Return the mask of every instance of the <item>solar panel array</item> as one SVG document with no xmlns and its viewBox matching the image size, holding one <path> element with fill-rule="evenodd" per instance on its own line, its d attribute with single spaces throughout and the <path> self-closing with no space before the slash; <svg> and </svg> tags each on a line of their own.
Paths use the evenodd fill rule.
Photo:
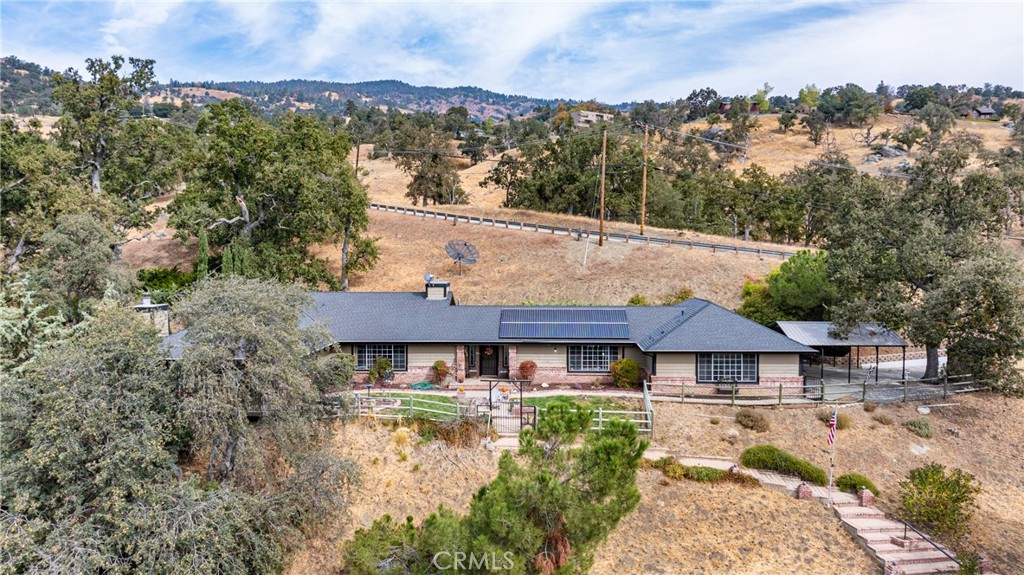
<svg viewBox="0 0 1024 575">
<path fill-rule="evenodd" d="M 629 339 L 627 315 L 624 310 L 606 309 L 503 309 L 500 316 L 499 338 L 532 339 Z"/>
</svg>

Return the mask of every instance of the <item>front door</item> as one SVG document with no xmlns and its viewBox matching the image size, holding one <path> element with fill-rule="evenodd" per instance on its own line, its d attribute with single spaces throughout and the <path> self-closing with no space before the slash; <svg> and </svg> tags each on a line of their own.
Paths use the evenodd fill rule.
<svg viewBox="0 0 1024 575">
<path fill-rule="evenodd" d="M 480 353 L 480 375 L 483 377 L 497 377 L 499 364 L 499 347 L 490 345 L 479 345 Z"/>
</svg>

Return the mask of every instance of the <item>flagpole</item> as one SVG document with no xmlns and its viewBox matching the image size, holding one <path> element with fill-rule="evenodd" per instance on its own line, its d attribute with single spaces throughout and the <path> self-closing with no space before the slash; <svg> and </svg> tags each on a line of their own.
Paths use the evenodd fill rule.
<svg viewBox="0 0 1024 575">
<path fill-rule="evenodd" d="M 830 441 L 831 447 L 830 462 L 828 484 L 828 502 L 827 507 L 832 510 L 833 504 L 833 482 L 835 466 L 835 446 L 837 435 L 835 428 L 837 425 L 838 406 L 834 406 L 834 412 L 831 420 L 830 421 Z"/>
</svg>

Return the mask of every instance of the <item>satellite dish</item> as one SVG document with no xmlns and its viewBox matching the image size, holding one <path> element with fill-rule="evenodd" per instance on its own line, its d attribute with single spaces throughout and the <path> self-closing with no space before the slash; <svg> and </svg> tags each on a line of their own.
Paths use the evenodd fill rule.
<svg viewBox="0 0 1024 575">
<path fill-rule="evenodd" d="M 463 240 L 450 240 L 445 247 L 445 251 L 451 259 L 459 265 L 459 272 L 461 276 L 462 264 L 472 265 L 478 262 L 479 258 L 479 251 L 471 244 Z"/>
<path fill-rule="evenodd" d="M 433 279 L 434 276 L 432 274 L 428 273 L 424 275 L 424 278 L 425 282 L 430 283 Z"/>
</svg>

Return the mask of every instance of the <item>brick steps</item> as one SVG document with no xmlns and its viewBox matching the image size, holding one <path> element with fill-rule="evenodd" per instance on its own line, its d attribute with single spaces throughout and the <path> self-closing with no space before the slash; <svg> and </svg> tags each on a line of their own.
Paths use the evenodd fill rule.
<svg viewBox="0 0 1024 575">
<path fill-rule="evenodd" d="M 960 572 L 958 564 L 948 559 L 941 562 L 903 565 L 899 564 L 894 568 L 893 575 L 954 575 Z"/>
<path fill-rule="evenodd" d="M 849 504 L 841 506 L 835 506 L 835 511 L 842 519 L 869 518 L 884 519 L 885 515 L 882 511 L 876 508 Z"/>
</svg>

